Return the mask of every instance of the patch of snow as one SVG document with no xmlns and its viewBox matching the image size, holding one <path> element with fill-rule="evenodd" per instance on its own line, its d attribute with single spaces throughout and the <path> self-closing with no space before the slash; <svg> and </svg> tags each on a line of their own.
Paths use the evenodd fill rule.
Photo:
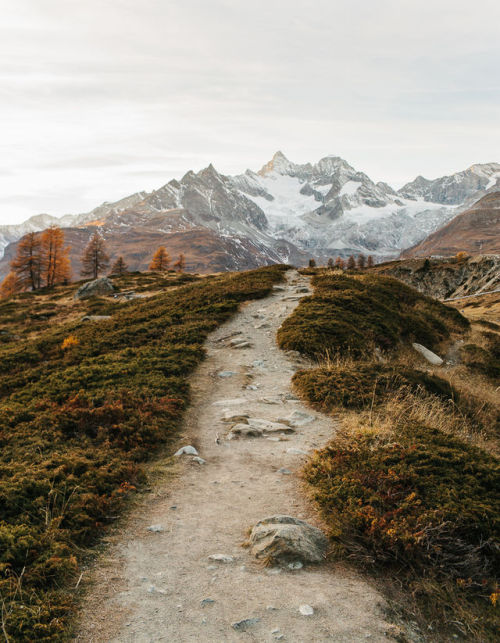
<svg viewBox="0 0 500 643">
<path fill-rule="evenodd" d="M 359 187 L 361 187 L 361 183 L 356 181 L 350 180 L 349 179 L 342 187 L 340 191 L 339 196 L 350 195 L 348 196 L 355 194 Z"/>
</svg>

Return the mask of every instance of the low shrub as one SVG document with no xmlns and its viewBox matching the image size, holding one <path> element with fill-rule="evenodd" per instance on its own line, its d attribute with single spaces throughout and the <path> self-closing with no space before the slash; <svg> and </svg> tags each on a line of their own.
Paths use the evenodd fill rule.
<svg viewBox="0 0 500 643">
<path fill-rule="evenodd" d="M 331 531 L 332 538 L 349 558 L 384 569 L 405 579 L 409 593 L 425 578 L 432 584 L 453 587 L 473 610 L 466 627 L 480 637 L 473 640 L 495 640 L 495 607 L 490 599 L 497 590 L 495 574 L 499 567 L 500 505 L 500 468 L 497 458 L 451 435 L 421 424 L 397 422 L 397 431 L 386 433 L 375 429 L 341 434 L 324 449 L 317 451 L 306 466 L 304 474 L 322 514 Z M 453 608 L 444 603 L 433 607 L 443 611 L 443 624 L 455 618 Z M 432 591 L 425 598 L 433 600 Z"/>
<path fill-rule="evenodd" d="M 451 332 L 465 330 L 470 324 L 457 310 L 421 294 L 396 279 L 372 274 L 348 275 L 324 273 L 313 276 L 314 295 L 302 299 L 292 315 L 285 320 L 278 332 L 278 342 L 280 347 L 286 350 L 296 350 L 309 357 L 320 358 L 330 353 L 347 352 L 354 356 L 360 356 L 376 346 L 384 350 L 394 349 L 401 341 L 416 341 L 436 350 L 441 342 L 449 338 Z"/>
<path fill-rule="evenodd" d="M 126 498 L 144 485 L 145 479 L 141 464 L 174 437 L 189 399 L 188 376 L 204 356 L 203 343 L 209 332 L 228 319 L 244 300 L 264 297 L 283 276 L 284 266 L 273 266 L 243 273 L 228 274 L 169 289 L 155 296 L 122 303 L 102 299 L 58 304 L 73 321 L 60 324 L 38 319 L 36 335 L 30 339 L 16 308 L 24 312 L 47 305 L 36 293 L 0 303 L 0 317 L 11 333 L 25 335 L 22 341 L 11 339 L 0 345 L 0 581 L 3 635 L 11 641 L 58 641 L 67 636 L 74 594 L 68 587 L 77 578 L 81 552 L 93 543 L 124 506 Z M 80 323 L 81 313 L 90 309 L 106 310 L 113 317 L 107 321 Z M 157 289 L 158 281 L 153 275 L 151 286 Z M 75 287 L 63 291 L 68 299 Z M 193 281 L 182 276 L 174 277 L 180 281 Z"/>
</svg>

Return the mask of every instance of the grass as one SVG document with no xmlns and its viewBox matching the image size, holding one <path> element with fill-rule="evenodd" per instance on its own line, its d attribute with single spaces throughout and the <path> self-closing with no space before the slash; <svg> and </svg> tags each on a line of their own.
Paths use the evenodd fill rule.
<svg viewBox="0 0 500 643">
<path fill-rule="evenodd" d="M 394 350 L 401 342 L 416 341 L 432 349 L 438 349 L 440 344 L 449 338 L 451 333 L 465 330 L 468 326 L 467 320 L 455 309 L 423 295 L 395 279 L 371 274 L 348 275 L 323 273 L 315 276 L 312 281 L 315 291 L 313 296 L 304 298 L 294 312 L 283 324 L 278 332 L 278 343 L 284 350 L 296 350 L 310 357 L 317 358 L 332 353 L 349 351 L 353 356 L 359 356 L 373 350 L 374 345 L 383 350 Z"/>
<path fill-rule="evenodd" d="M 1 302 L 0 319 L 6 331 L 0 351 L 0 587 L 3 636 L 10 641 L 55 641 L 67 638 L 75 601 L 73 589 L 79 576 L 79 565 L 83 555 L 127 504 L 127 499 L 146 485 L 143 463 L 176 436 L 189 396 L 188 375 L 203 358 L 202 343 L 208 334 L 234 314 L 242 301 L 264 297 L 283 276 L 284 267 L 274 266 L 244 273 L 228 274 L 172 288 L 172 280 L 160 283 L 164 276 L 145 275 L 143 286 L 151 292 L 164 291 L 153 296 L 124 303 L 103 299 L 74 303 L 72 287 L 39 294 L 29 294 Z M 82 313 L 112 314 L 111 320 L 81 324 Z M 39 315 L 43 310 L 56 311 L 58 316 L 35 320 L 35 328 L 25 321 L 26 313 Z M 124 277 L 121 286 L 129 287 L 130 276 Z M 135 288 L 141 285 L 141 277 L 135 276 Z"/>
<path fill-rule="evenodd" d="M 304 470 L 304 478 L 330 532 L 334 553 L 373 573 L 405 622 L 417 622 L 420 639 L 445 642 L 455 637 L 473 641 L 494 641 L 498 635 L 498 587 L 496 573 L 499 567 L 500 492 L 499 442 L 500 406 L 483 353 L 474 352 L 473 360 L 449 369 L 423 369 L 421 360 L 407 348 L 412 340 L 443 352 L 457 337 L 471 337 L 492 358 L 499 335 L 472 330 L 459 313 L 391 279 L 375 275 L 330 276 L 319 273 L 313 278 L 315 290 L 284 323 L 278 334 L 280 346 L 320 360 L 319 366 L 297 372 L 292 380 L 297 394 L 321 412 L 335 413 L 341 427 L 329 444 L 311 457 Z M 385 348 L 383 364 L 373 349 Z"/>
</svg>

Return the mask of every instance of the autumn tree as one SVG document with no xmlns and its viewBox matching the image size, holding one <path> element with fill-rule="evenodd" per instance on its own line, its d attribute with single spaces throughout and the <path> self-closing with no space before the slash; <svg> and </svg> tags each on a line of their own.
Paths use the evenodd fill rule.
<svg viewBox="0 0 500 643">
<path fill-rule="evenodd" d="M 121 276 L 128 272 L 128 267 L 123 258 L 124 257 L 120 255 L 116 260 L 113 265 L 111 269 L 111 274 Z"/>
<path fill-rule="evenodd" d="M 82 266 L 81 275 L 84 276 L 89 276 L 95 279 L 97 278 L 99 273 L 107 268 L 109 264 L 109 258 L 106 252 L 104 239 L 102 237 L 97 231 L 91 237 L 81 257 Z"/>
<path fill-rule="evenodd" d="M 185 268 L 186 265 L 185 256 L 183 253 L 180 253 L 178 258 L 176 262 L 173 265 L 175 269 L 179 272 L 183 272 Z"/>
<path fill-rule="evenodd" d="M 367 266 L 368 268 L 372 268 L 374 265 L 374 259 L 372 255 L 369 255 L 367 259 Z"/>
<path fill-rule="evenodd" d="M 42 275 L 45 282 L 46 286 L 51 287 L 58 283 L 63 283 L 69 281 L 71 274 L 71 268 L 68 254 L 70 247 L 64 247 L 64 232 L 57 226 L 51 226 L 42 233 L 41 238 L 42 266 Z"/>
<path fill-rule="evenodd" d="M 35 290 L 41 286 L 42 270 L 42 249 L 41 238 L 38 234 L 31 232 L 24 236 L 18 244 L 16 257 L 11 263 L 11 269 L 15 274 L 21 289 L 28 289 Z"/>
<path fill-rule="evenodd" d="M 359 254 L 357 260 L 357 265 L 358 269 L 362 270 L 365 269 L 366 265 L 366 258 L 364 254 Z"/>
<path fill-rule="evenodd" d="M 4 298 L 9 297 L 21 291 L 22 288 L 17 277 L 16 273 L 11 271 L 5 278 L 0 285 L 0 298 Z"/>
<path fill-rule="evenodd" d="M 328 269 L 332 270 L 334 267 L 334 261 L 332 257 L 331 256 L 328 260 L 327 265 Z"/>
<path fill-rule="evenodd" d="M 316 266 L 316 262 L 314 258 L 310 258 L 308 264 L 310 268 L 315 268 Z"/>
<path fill-rule="evenodd" d="M 154 255 L 151 263 L 148 269 L 155 271 L 163 271 L 167 270 L 171 260 L 169 254 L 164 246 L 160 246 L 156 251 Z"/>
<path fill-rule="evenodd" d="M 345 269 L 345 261 L 339 256 L 336 257 L 335 264 L 334 264 L 336 269 L 343 270 Z"/>
<path fill-rule="evenodd" d="M 347 261 L 347 268 L 348 270 L 352 270 L 356 268 L 356 261 L 353 255 L 350 255 Z"/>
</svg>

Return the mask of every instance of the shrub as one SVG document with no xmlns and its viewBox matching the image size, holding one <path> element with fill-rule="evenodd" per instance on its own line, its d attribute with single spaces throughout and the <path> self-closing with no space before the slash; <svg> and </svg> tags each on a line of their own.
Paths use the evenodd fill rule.
<svg viewBox="0 0 500 643">
<path fill-rule="evenodd" d="M 188 284 L 152 297 L 120 304 L 101 299 L 90 303 L 72 302 L 60 307 L 70 315 L 88 305 L 109 309 L 112 319 L 97 324 L 65 323 L 58 325 L 40 319 L 36 337 L 0 344 L 0 590 L 2 597 L 4 635 L 12 640 L 62 640 L 66 635 L 73 602 L 70 580 L 76 578 L 82 548 L 92 545 L 126 503 L 127 497 L 145 484 L 145 475 L 141 464 L 174 437 L 189 399 L 188 376 L 204 356 L 203 343 L 209 332 L 228 319 L 244 300 L 264 297 L 283 276 L 284 266 L 273 266 L 252 271 L 193 281 L 188 275 L 178 275 L 175 282 Z M 25 311 L 40 308 L 39 299 L 30 293 L 26 298 L 0 301 L 0 316 L 15 333 L 23 332 Z M 122 280 L 141 282 L 139 275 L 123 275 Z M 153 276 L 150 285 L 157 291 L 159 280 Z M 162 275 L 162 284 L 169 285 L 173 281 Z M 71 296 L 73 288 L 58 291 Z"/>
<path fill-rule="evenodd" d="M 451 331 L 462 331 L 468 327 L 468 322 L 457 310 L 425 296 L 394 278 L 368 274 L 350 276 L 327 273 L 313 277 L 312 283 L 315 288 L 313 296 L 303 298 L 291 316 L 286 319 L 278 332 L 278 342 L 281 348 L 298 351 L 313 358 L 324 357 L 327 353 L 346 352 L 357 357 L 370 350 L 375 345 L 385 350 L 394 349 L 402 340 L 419 342 L 436 351 L 441 341 L 449 338 Z"/>
</svg>

